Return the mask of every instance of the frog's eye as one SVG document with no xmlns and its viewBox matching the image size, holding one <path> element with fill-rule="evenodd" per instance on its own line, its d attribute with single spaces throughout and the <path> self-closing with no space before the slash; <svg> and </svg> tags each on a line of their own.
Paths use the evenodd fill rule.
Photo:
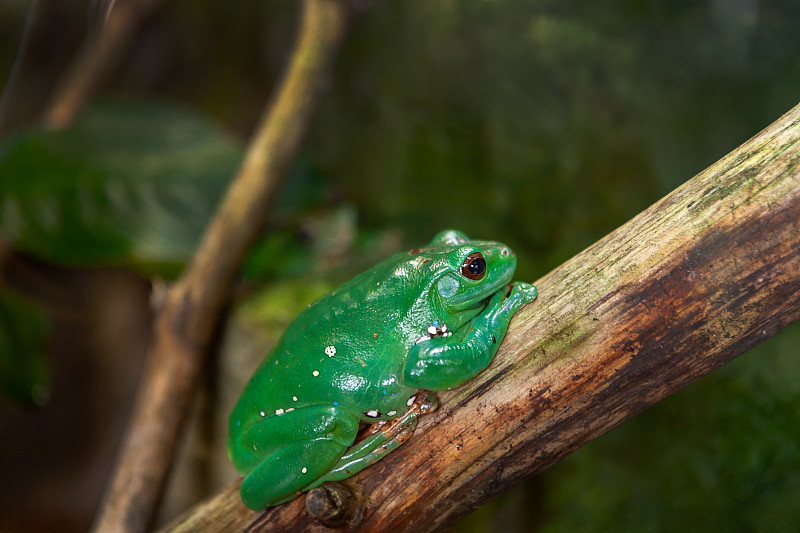
<svg viewBox="0 0 800 533">
<path fill-rule="evenodd" d="M 480 252 L 474 252 L 467 256 L 462 265 L 461 270 L 462 274 L 469 279 L 474 280 L 479 280 L 483 278 L 486 272 L 486 262 L 483 256 Z"/>
</svg>

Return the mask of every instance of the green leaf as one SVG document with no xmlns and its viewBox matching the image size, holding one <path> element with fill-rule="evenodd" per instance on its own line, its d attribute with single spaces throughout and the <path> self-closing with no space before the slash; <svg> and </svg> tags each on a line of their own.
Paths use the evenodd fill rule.
<svg viewBox="0 0 800 533">
<path fill-rule="evenodd" d="M 0 145 L 0 231 L 16 248 L 53 262 L 72 266 L 115 265 L 134 266 L 148 273 L 174 274 L 191 255 L 225 188 L 241 160 L 243 150 L 233 140 L 197 114 L 185 108 L 161 102 L 108 101 L 91 108 L 70 128 L 61 132 L 31 130 L 18 135 Z"/>
<path fill-rule="evenodd" d="M 44 404 L 48 396 L 49 376 L 45 352 L 49 327 L 48 319 L 44 312 L 29 301 L 6 289 L 0 289 L 0 392 L 18 403 Z"/>
</svg>

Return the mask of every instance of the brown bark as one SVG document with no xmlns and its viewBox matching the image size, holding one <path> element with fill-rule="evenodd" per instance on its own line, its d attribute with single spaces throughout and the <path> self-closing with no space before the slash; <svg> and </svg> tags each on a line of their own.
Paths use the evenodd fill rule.
<svg viewBox="0 0 800 533">
<path fill-rule="evenodd" d="M 167 292 L 163 305 L 156 315 L 154 346 L 150 350 L 132 421 L 114 477 L 95 527 L 95 531 L 132 532 L 144 530 L 159 499 L 177 439 L 203 359 L 244 255 L 268 216 L 270 203 L 299 149 L 320 96 L 329 85 L 330 69 L 349 19 L 349 6 L 344 0 L 305 0 L 299 35 L 287 72 L 253 139 L 245 160 L 205 235 L 193 260 L 182 277 Z"/>
<path fill-rule="evenodd" d="M 440 395 L 440 409 L 422 419 L 410 442 L 344 483 L 359 501 L 362 518 L 358 529 L 365 531 L 440 531 L 522 480 L 537 473 L 628 418 L 726 362 L 800 318 L 800 109 L 798 105 L 768 128 L 620 228 L 537 281 L 540 297 L 516 315 L 494 363 L 473 381 Z M 304 496 L 260 514 L 246 510 L 235 497 L 238 484 L 233 484 L 172 525 L 169 531 L 235 531 L 246 523 L 251 531 L 329 531 L 305 513 Z"/>
</svg>

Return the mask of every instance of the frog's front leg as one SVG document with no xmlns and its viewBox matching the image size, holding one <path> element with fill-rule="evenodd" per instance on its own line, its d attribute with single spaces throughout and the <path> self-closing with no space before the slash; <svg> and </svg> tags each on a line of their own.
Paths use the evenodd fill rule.
<svg viewBox="0 0 800 533">
<path fill-rule="evenodd" d="M 321 478 L 332 469 L 355 439 L 358 429 L 358 419 L 353 415 L 336 407 L 324 406 L 310 406 L 291 411 L 279 416 L 272 416 L 253 424 L 242 436 L 242 446 L 247 450 L 252 450 L 252 456 L 248 458 L 253 467 L 245 477 L 240 490 L 242 500 L 250 509 L 259 510 L 293 499 L 301 490 L 307 490 L 314 481 Z"/>
<path fill-rule="evenodd" d="M 419 391 L 410 401 L 409 409 L 398 417 L 390 421 L 373 424 L 373 429 L 359 442 L 350 447 L 347 451 L 328 473 L 308 486 L 304 490 L 316 487 L 327 481 L 341 481 L 359 472 L 368 466 L 376 462 L 408 440 L 416 427 L 419 416 L 433 412 L 439 403 L 432 393 L 425 391 Z"/>
<path fill-rule="evenodd" d="M 536 298 L 537 292 L 535 287 L 527 283 L 515 282 L 509 295 L 505 298 L 506 288 L 502 289 L 493 294 L 486 309 L 465 326 L 467 332 L 460 341 L 453 337 L 435 337 L 431 339 L 418 341 L 411 349 L 404 372 L 404 381 L 409 386 L 434 390 L 445 390 L 456 386 L 473 377 L 488 366 L 496 353 L 512 317 L 522 306 Z"/>
</svg>

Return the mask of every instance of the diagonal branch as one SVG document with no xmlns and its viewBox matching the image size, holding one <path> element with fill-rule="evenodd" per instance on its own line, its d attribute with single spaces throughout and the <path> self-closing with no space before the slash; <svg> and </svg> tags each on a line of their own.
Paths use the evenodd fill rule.
<svg viewBox="0 0 800 533">
<path fill-rule="evenodd" d="M 155 322 L 155 338 L 148 357 L 131 424 L 114 477 L 95 527 L 96 532 L 136 532 L 144 530 L 158 501 L 202 361 L 244 255 L 268 216 L 270 203 L 299 149 L 316 106 L 329 83 L 330 70 L 349 20 L 349 4 L 343 0 L 305 0 L 298 38 L 288 68 L 273 100 L 264 115 L 241 167 L 184 275 L 169 289 Z"/>
<path fill-rule="evenodd" d="M 422 419 L 411 440 L 381 461 L 345 482 L 357 501 L 355 516 L 361 513 L 359 531 L 441 531 L 481 505 L 656 402 L 740 354 L 800 318 L 800 104 L 762 132 L 609 235 L 537 281 L 539 298 L 516 315 L 494 363 L 470 383 L 440 395 L 440 410 Z M 245 509 L 236 497 L 238 481 L 169 526 L 172 531 L 328 531 L 306 515 L 303 497 L 259 514 Z"/>
</svg>

